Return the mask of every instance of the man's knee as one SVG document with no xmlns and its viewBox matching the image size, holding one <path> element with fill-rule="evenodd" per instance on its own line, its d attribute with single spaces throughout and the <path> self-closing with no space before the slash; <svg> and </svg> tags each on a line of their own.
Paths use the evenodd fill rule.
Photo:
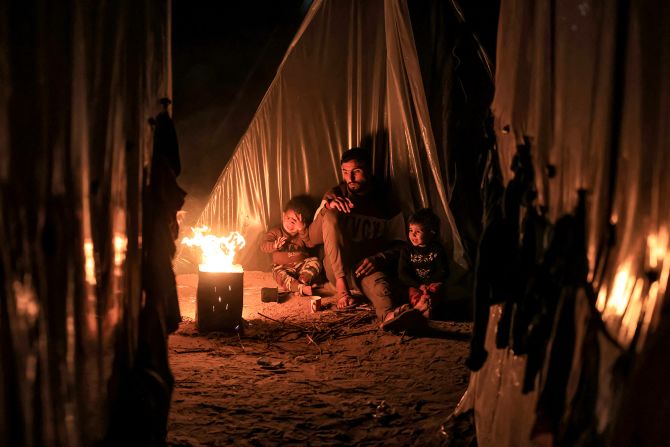
<svg viewBox="0 0 670 447">
<path fill-rule="evenodd" d="M 361 281 L 361 285 L 365 292 L 376 297 L 390 298 L 393 292 L 390 284 L 387 278 L 382 272 L 376 272 L 366 277 Z"/>
</svg>

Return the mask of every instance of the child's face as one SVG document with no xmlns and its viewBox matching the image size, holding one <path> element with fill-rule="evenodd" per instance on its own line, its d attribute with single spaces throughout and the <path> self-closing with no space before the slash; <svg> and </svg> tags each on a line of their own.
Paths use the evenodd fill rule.
<svg viewBox="0 0 670 447">
<path fill-rule="evenodd" d="M 408 234 L 410 242 L 415 246 L 425 246 L 429 241 L 430 237 L 430 233 L 425 231 L 424 227 L 420 224 L 409 223 L 409 230 Z"/>
<path fill-rule="evenodd" d="M 293 210 L 290 210 L 283 212 L 282 222 L 284 230 L 291 235 L 294 235 L 304 228 L 304 225 L 301 216 Z"/>
</svg>

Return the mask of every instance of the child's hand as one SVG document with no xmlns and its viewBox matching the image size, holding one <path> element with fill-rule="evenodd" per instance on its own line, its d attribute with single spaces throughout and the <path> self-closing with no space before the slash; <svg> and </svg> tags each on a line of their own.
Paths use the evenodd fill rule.
<svg viewBox="0 0 670 447">
<path fill-rule="evenodd" d="M 431 298 L 427 295 L 423 295 L 415 306 L 415 308 L 423 312 L 427 310 L 430 310 L 432 306 Z"/>
<path fill-rule="evenodd" d="M 273 246 L 275 250 L 279 250 L 285 243 L 287 239 L 285 236 L 280 236 L 279 238 L 275 240 Z"/>
<path fill-rule="evenodd" d="M 428 293 L 434 294 L 441 290 L 442 286 L 442 283 L 438 282 L 439 283 L 432 283 L 425 286 L 425 290 L 424 291 Z"/>
<path fill-rule="evenodd" d="M 429 286 L 425 284 L 421 284 L 419 287 L 420 290 L 424 292 L 425 295 L 428 292 L 429 288 Z"/>
<path fill-rule="evenodd" d="M 297 219 L 298 220 L 294 221 L 294 225 L 295 229 L 299 232 L 303 232 L 305 230 L 306 226 L 304 219 L 302 215 L 303 214 L 296 213 Z"/>
</svg>

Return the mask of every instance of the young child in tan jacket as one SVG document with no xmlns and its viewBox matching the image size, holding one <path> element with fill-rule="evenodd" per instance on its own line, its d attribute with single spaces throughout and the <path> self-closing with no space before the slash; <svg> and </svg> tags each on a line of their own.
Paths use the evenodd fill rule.
<svg viewBox="0 0 670 447">
<path fill-rule="evenodd" d="M 322 265 L 318 257 L 312 257 L 307 249 L 314 246 L 310 241 L 308 229 L 310 216 L 309 210 L 300 200 L 293 198 L 286 205 L 282 214 L 282 224 L 271 229 L 266 233 L 260 247 L 263 252 L 272 254 L 272 271 L 275 280 L 282 289 L 308 296 L 312 295 L 312 281 L 321 271 Z"/>
</svg>

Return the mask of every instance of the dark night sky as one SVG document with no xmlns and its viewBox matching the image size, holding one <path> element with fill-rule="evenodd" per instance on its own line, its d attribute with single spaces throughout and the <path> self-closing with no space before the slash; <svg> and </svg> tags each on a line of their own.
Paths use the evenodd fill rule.
<svg viewBox="0 0 670 447">
<path fill-rule="evenodd" d="M 174 117 L 179 139 L 182 162 L 182 173 L 179 179 L 181 186 L 189 193 L 184 209 L 189 213 L 186 224 L 191 224 L 199 215 L 213 186 L 235 147 L 248 126 L 309 6 L 308 0 L 269 0 L 221 2 L 173 0 L 173 75 Z"/>
</svg>

